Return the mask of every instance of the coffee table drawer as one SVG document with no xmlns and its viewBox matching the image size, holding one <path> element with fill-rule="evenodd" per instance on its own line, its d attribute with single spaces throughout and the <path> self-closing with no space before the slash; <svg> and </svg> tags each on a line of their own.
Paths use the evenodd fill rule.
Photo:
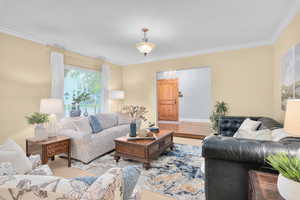
<svg viewBox="0 0 300 200">
<path fill-rule="evenodd" d="M 133 148 L 127 144 L 119 143 L 116 146 L 116 152 L 129 155 L 136 157 L 143 158 L 145 157 L 145 149 L 143 146 L 139 146 L 137 145 L 133 147 L 135 148 Z"/>
</svg>

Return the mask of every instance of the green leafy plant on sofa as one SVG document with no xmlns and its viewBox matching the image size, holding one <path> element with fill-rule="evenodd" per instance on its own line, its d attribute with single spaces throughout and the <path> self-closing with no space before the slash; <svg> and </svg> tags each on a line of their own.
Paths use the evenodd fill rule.
<svg viewBox="0 0 300 200">
<path fill-rule="evenodd" d="M 287 154 L 283 153 L 279 153 L 277 154 L 268 156 L 266 159 L 266 162 L 270 165 L 276 170 L 283 176 L 291 180 L 298 182 L 300 182 L 300 159 L 295 156 L 288 156 Z"/>
<path fill-rule="evenodd" d="M 228 104 L 223 101 L 218 101 L 214 107 L 214 109 L 211 116 L 210 117 L 210 118 L 212 129 L 214 132 L 215 133 L 217 133 L 218 127 L 218 125 L 220 117 L 224 116 L 228 113 L 229 109 L 229 108 Z"/>
</svg>

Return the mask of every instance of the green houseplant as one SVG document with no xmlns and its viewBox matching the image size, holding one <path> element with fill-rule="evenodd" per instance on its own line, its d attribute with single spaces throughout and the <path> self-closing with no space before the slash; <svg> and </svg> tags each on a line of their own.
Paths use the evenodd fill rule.
<svg viewBox="0 0 300 200">
<path fill-rule="evenodd" d="M 213 133 L 217 133 L 218 127 L 218 125 L 220 117 L 224 116 L 228 113 L 229 109 L 229 108 L 228 104 L 223 101 L 219 101 L 215 103 L 214 109 L 210 117 L 211 124 L 212 126 L 212 130 L 215 132 Z"/>
<path fill-rule="evenodd" d="M 26 120 L 27 120 L 28 124 L 35 125 L 35 137 L 41 140 L 47 139 L 48 137 L 46 129 L 44 125 L 45 123 L 49 122 L 49 115 L 44 113 L 41 113 L 35 112 L 29 115 L 30 116 L 25 116 Z"/>
<path fill-rule="evenodd" d="M 284 153 L 279 153 L 277 154 L 268 156 L 266 160 L 267 163 L 280 173 L 279 177 L 278 178 L 277 186 L 280 194 L 287 200 L 295 200 L 299 199 L 300 195 L 300 160 L 298 157 L 294 156 L 290 156 Z"/>
</svg>

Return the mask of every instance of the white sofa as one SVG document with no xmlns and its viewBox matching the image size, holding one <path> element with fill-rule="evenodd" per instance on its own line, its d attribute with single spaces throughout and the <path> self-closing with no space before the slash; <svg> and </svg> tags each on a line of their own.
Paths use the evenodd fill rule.
<svg viewBox="0 0 300 200">
<path fill-rule="evenodd" d="M 88 118 L 84 117 L 76 118 L 66 118 L 61 120 L 60 125 L 60 129 L 58 132 L 59 135 L 63 135 L 71 137 L 71 158 L 87 163 L 104 154 L 111 151 L 115 149 L 114 139 L 128 134 L 130 130 L 130 124 L 132 120 L 122 114 L 116 113 L 103 113 L 95 115 L 100 123 L 103 129 L 101 132 L 96 133 L 92 133 L 92 130 Z M 138 121 L 138 128 L 140 125 L 140 121 Z"/>
</svg>

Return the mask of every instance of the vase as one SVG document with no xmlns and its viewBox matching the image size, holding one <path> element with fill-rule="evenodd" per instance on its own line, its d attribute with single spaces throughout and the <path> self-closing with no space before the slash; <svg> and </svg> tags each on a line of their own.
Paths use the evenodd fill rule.
<svg viewBox="0 0 300 200">
<path fill-rule="evenodd" d="M 46 129 L 43 124 L 37 124 L 35 128 L 35 133 L 34 131 L 35 137 L 36 138 L 39 140 L 44 140 L 48 138 L 47 130 Z"/>
<path fill-rule="evenodd" d="M 89 114 L 88 113 L 87 108 L 85 108 L 85 112 L 82 114 L 86 117 L 88 117 Z"/>
<path fill-rule="evenodd" d="M 299 200 L 300 194 L 300 183 L 289 179 L 280 174 L 279 173 L 277 185 L 278 189 L 279 192 L 282 197 L 287 200 Z"/>
<path fill-rule="evenodd" d="M 129 136 L 131 137 L 135 137 L 138 135 L 136 133 L 137 129 L 136 124 L 137 123 L 133 122 L 131 123 L 130 124 L 130 132 Z"/>
<path fill-rule="evenodd" d="M 70 117 L 79 117 L 81 114 L 80 106 L 78 105 L 77 104 L 77 109 L 75 105 L 76 104 L 72 104 L 72 110 L 70 112 Z"/>
</svg>

